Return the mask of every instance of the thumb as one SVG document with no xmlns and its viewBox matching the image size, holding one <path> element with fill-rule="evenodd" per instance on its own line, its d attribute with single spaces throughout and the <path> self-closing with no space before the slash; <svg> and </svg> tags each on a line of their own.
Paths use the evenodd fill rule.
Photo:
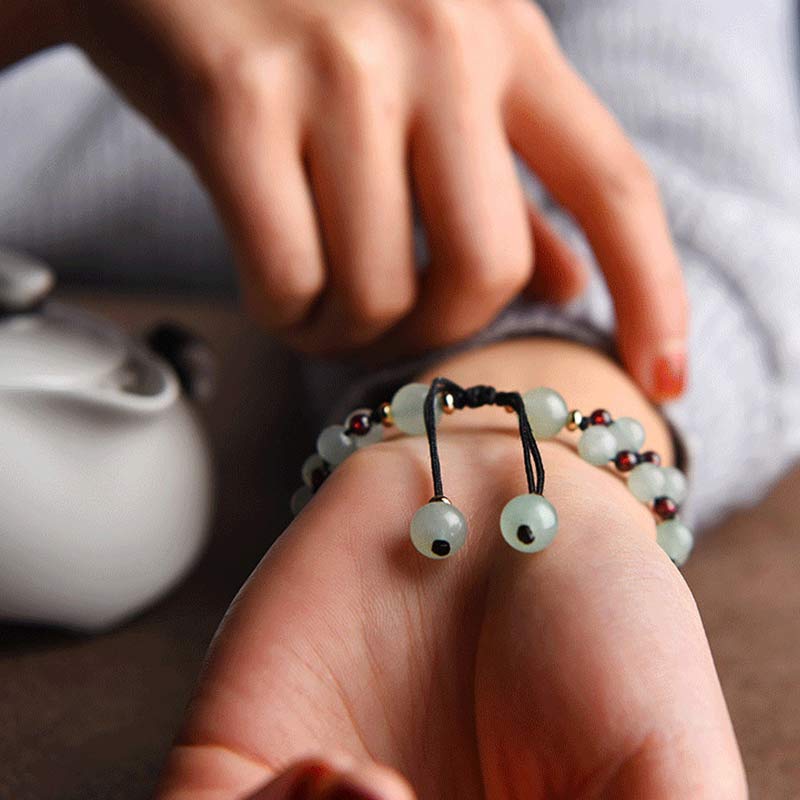
<svg viewBox="0 0 800 800">
<path fill-rule="evenodd" d="M 344 769 L 324 761 L 309 760 L 296 763 L 245 800 L 414 800 L 415 795 L 404 779 L 391 769 L 374 763 L 362 764 Z"/>
</svg>

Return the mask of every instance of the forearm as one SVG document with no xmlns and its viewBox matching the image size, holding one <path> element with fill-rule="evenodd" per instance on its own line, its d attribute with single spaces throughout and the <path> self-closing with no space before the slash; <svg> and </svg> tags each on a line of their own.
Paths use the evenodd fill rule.
<svg viewBox="0 0 800 800">
<path fill-rule="evenodd" d="M 618 365 L 596 350 L 557 338 L 520 338 L 470 350 L 446 359 L 430 368 L 420 379 L 426 381 L 439 374 L 452 378 L 463 385 L 490 384 L 501 389 L 524 391 L 539 386 L 549 386 L 563 395 L 570 407 L 589 412 L 597 408 L 607 408 L 615 417 L 630 416 L 640 420 L 647 434 L 646 447 L 659 453 L 666 465 L 674 461 L 672 438 L 668 426 L 660 413 L 644 396 L 628 375 Z M 498 414 L 495 408 L 472 410 L 469 415 L 459 415 L 449 424 L 461 426 L 481 425 L 514 428 L 516 423 L 511 415 Z M 560 437 L 574 445 L 576 436 L 565 431 Z"/>
<path fill-rule="evenodd" d="M 62 42 L 67 38 L 68 16 L 62 3 L 51 0 L 4 0 L 0 5 L 0 68 L 6 67 L 42 49 Z"/>
</svg>

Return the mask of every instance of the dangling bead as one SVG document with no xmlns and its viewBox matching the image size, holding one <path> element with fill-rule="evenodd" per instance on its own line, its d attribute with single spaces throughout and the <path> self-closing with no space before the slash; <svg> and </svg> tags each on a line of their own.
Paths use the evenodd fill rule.
<svg viewBox="0 0 800 800">
<path fill-rule="evenodd" d="M 618 450 L 626 450 L 638 452 L 644 443 L 645 437 L 645 432 L 643 426 L 635 419 L 628 417 L 623 417 L 613 422 L 609 427 L 610 432 L 615 436 L 618 444 Z"/>
<path fill-rule="evenodd" d="M 550 502 L 540 495 L 534 494 L 524 494 L 512 498 L 501 511 L 500 524 L 502 536 L 511 547 L 521 552 L 531 553 L 543 550 L 553 541 L 558 529 L 558 518 L 556 510 Z"/>
<path fill-rule="evenodd" d="M 290 501 L 290 507 L 293 515 L 297 516 L 313 496 L 312 490 L 308 486 L 304 485 L 297 489 L 293 494 Z"/>
<path fill-rule="evenodd" d="M 617 440 L 607 427 L 600 425 L 589 428 L 583 432 L 578 444 L 578 452 L 583 459 L 596 466 L 602 466 L 614 459 L 617 451 Z"/>
<path fill-rule="evenodd" d="M 634 468 L 630 473 L 628 481 L 628 488 L 635 497 L 642 502 L 651 503 L 656 497 L 665 496 L 665 479 L 661 468 L 649 463 L 643 463 Z"/>
<path fill-rule="evenodd" d="M 657 542 L 677 566 L 682 566 L 690 555 L 694 542 L 694 538 L 690 529 L 677 519 L 671 519 L 657 525 Z"/>
<path fill-rule="evenodd" d="M 467 533 L 467 523 L 462 513 L 454 506 L 443 499 L 434 498 L 415 513 L 410 526 L 410 536 L 415 548 L 424 556 L 434 559 L 442 559 L 454 554 L 464 545 Z"/>
<path fill-rule="evenodd" d="M 317 451 L 321 458 L 332 466 L 336 466 L 343 462 L 355 449 L 355 443 L 351 437 L 347 435 L 344 425 L 333 425 L 326 428 L 319 434 L 316 445 Z"/>
<path fill-rule="evenodd" d="M 525 409 L 534 436 L 538 439 L 547 439 L 556 436 L 567 423 L 569 412 L 566 402 L 558 392 L 545 387 L 541 387 L 528 391 L 523 397 Z"/>
<path fill-rule="evenodd" d="M 424 419 L 424 405 L 429 389 L 425 384 L 411 383 L 402 387 L 396 392 L 391 401 L 391 408 L 394 424 L 404 433 L 408 435 L 425 435 L 426 431 Z M 435 410 L 437 422 L 440 419 L 442 412 L 442 403 L 440 395 L 435 401 Z"/>
<path fill-rule="evenodd" d="M 678 469 L 674 467 L 664 467 L 662 471 L 665 483 L 664 488 L 663 495 L 669 497 L 679 505 L 683 504 L 688 493 L 688 485 L 684 474 Z"/>
</svg>

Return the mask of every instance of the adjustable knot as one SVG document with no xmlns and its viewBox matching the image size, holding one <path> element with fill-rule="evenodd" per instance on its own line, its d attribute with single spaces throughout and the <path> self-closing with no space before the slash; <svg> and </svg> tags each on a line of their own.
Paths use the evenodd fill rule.
<svg viewBox="0 0 800 800">
<path fill-rule="evenodd" d="M 424 402 L 423 414 L 429 446 L 434 490 L 434 495 L 438 497 L 444 494 L 442 484 L 441 469 L 438 451 L 436 402 L 438 397 L 443 411 L 450 413 L 455 409 L 474 408 L 485 406 L 497 406 L 509 408 L 515 412 L 518 418 L 528 490 L 531 494 L 542 494 L 544 486 L 544 470 L 537 444 L 532 432 L 520 392 L 497 391 L 493 386 L 479 385 L 465 389 L 447 378 L 437 377 L 432 381 Z M 535 462 L 536 470 L 535 475 L 531 459 Z"/>
<path fill-rule="evenodd" d="M 465 389 L 464 396 L 464 401 L 466 406 L 472 408 L 476 408 L 488 405 L 494 405 L 497 393 L 492 386 L 479 385 Z"/>
</svg>

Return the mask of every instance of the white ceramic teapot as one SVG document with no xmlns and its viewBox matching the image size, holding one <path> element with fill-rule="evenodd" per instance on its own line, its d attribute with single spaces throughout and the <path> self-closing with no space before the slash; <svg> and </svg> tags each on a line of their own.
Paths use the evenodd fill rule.
<svg viewBox="0 0 800 800">
<path fill-rule="evenodd" d="M 105 321 L 46 299 L 53 282 L 51 270 L 31 259 L 0 250 L 0 619 L 94 631 L 111 627 L 158 598 L 183 576 L 202 550 L 211 510 L 211 470 L 206 443 L 174 368 L 167 361 Z"/>
</svg>

